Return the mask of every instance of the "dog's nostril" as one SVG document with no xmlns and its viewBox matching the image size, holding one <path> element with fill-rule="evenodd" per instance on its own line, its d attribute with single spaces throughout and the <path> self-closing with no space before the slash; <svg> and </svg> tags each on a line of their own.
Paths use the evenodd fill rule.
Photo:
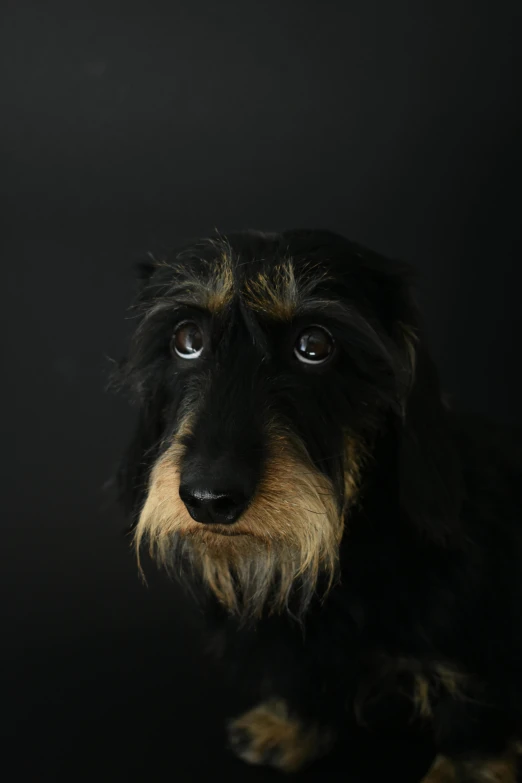
<svg viewBox="0 0 522 783">
<path fill-rule="evenodd" d="M 238 493 L 222 492 L 202 487 L 195 487 L 184 484 L 180 484 L 179 494 L 193 520 L 206 524 L 218 523 L 223 524 L 231 524 L 237 520 L 246 507 L 247 499 Z"/>
<path fill-rule="evenodd" d="M 218 495 L 213 502 L 213 509 L 219 513 L 228 514 L 233 512 L 235 508 L 239 505 L 236 499 L 231 496 L 225 495 Z"/>
</svg>

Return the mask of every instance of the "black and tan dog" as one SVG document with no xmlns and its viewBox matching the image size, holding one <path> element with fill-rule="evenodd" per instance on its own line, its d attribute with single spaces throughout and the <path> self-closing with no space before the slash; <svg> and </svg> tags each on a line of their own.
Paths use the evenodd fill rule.
<svg viewBox="0 0 522 783">
<path fill-rule="evenodd" d="M 435 369 L 428 354 L 410 290 L 410 270 L 328 232 L 292 231 L 276 235 L 248 232 L 200 241 L 167 259 L 144 265 L 136 311 L 139 321 L 120 378 L 139 403 L 139 425 L 121 473 L 123 496 L 134 521 L 137 551 L 145 541 L 154 557 L 206 600 L 209 617 L 219 617 L 227 643 L 226 659 L 259 684 L 259 701 L 229 725 L 230 741 L 240 757 L 293 772 L 330 748 L 340 727 L 366 720 L 369 706 L 390 690 L 407 694 L 411 711 L 431 732 L 438 753 L 425 781 L 514 783 L 518 737 L 522 735 L 522 464 L 520 448 L 493 429 L 455 416 L 443 402 Z"/>
</svg>

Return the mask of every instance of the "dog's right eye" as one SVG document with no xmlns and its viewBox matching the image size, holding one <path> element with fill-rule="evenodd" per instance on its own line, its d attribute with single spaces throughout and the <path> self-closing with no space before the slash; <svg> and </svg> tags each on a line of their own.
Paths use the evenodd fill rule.
<svg viewBox="0 0 522 783">
<path fill-rule="evenodd" d="M 202 332 L 199 326 L 193 322 L 183 322 L 176 327 L 171 343 L 171 349 L 172 353 L 183 359 L 195 359 L 199 357 L 203 351 L 204 345 Z"/>
</svg>

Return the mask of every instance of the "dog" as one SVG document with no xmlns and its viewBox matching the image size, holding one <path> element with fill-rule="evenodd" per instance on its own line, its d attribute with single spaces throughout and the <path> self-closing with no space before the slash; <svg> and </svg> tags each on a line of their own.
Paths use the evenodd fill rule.
<svg viewBox="0 0 522 783">
<path fill-rule="evenodd" d="M 298 230 L 275 234 L 248 231 L 200 240 L 163 259 L 151 259 L 141 266 L 139 291 L 133 308 L 137 323 L 126 358 L 119 365 L 119 380 L 138 407 L 138 426 L 120 470 L 121 497 L 130 518 L 138 559 L 144 548 L 203 602 L 211 626 L 221 630 L 226 663 L 253 685 L 257 700 L 228 726 L 230 745 L 244 761 L 295 772 L 331 749 L 342 727 L 371 724 L 372 709 L 389 696 L 407 704 L 409 719 L 430 735 L 436 752 L 423 783 L 515 782 L 522 723 L 522 454 L 519 441 L 509 432 L 453 412 L 443 396 L 413 294 L 414 275 L 410 266 L 383 257 L 332 232 Z"/>
</svg>

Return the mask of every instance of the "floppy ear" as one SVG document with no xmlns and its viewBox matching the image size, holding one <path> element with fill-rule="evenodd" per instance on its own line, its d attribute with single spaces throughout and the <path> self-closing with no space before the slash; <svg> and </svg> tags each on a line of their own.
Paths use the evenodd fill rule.
<svg viewBox="0 0 522 783">
<path fill-rule="evenodd" d="M 406 367 L 406 383 L 402 385 L 401 415 L 397 415 L 394 422 L 397 439 L 397 471 L 400 507 L 403 514 L 418 530 L 433 540 L 448 542 L 458 533 L 463 490 L 460 460 L 452 431 L 452 417 L 443 400 L 437 369 L 426 345 L 420 317 L 412 295 L 410 278 L 405 276 L 396 292 L 399 315 L 395 325 L 395 338 L 403 357 L 402 367 Z"/>
<path fill-rule="evenodd" d="M 426 346 L 419 314 L 413 295 L 413 274 L 409 267 L 373 256 L 368 263 L 374 294 L 386 329 L 391 335 L 397 351 L 397 406 L 392 416 L 395 439 L 396 471 L 400 508 L 403 516 L 424 535 L 433 540 L 448 542 L 458 534 L 463 488 L 460 462 L 451 427 L 451 414 L 443 402 L 437 370 Z"/>
<path fill-rule="evenodd" d="M 404 416 L 396 418 L 397 446 L 397 469 L 399 485 L 399 500 L 402 512 L 417 528 L 431 538 L 447 543 L 458 531 L 463 489 L 460 464 L 450 425 L 450 414 L 443 402 L 436 368 L 420 337 L 415 348 L 415 364 L 411 387 L 404 403 Z"/>
<path fill-rule="evenodd" d="M 140 407 L 135 433 L 120 463 L 118 474 L 118 481 L 119 497 L 126 515 L 130 516 L 131 526 L 135 524 L 147 490 L 149 473 L 157 455 L 162 433 L 158 412 L 162 406 L 156 407 L 154 400 L 149 400 Z"/>
<path fill-rule="evenodd" d="M 159 390 L 152 389 L 136 394 L 135 386 L 140 384 L 134 377 L 133 366 L 127 357 L 120 362 L 114 375 L 113 384 L 118 389 L 131 389 L 133 401 L 139 405 L 134 435 L 121 459 L 117 474 L 117 480 L 119 499 L 126 515 L 130 517 L 132 527 L 136 522 L 137 516 L 146 493 L 149 473 L 156 456 L 162 433 L 161 413 L 163 406 Z M 137 291 L 135 298 L 135 305 L 141 301 L 147 286 L 159 265 L 152 257 L 136 264 Z"/>
</svg>

